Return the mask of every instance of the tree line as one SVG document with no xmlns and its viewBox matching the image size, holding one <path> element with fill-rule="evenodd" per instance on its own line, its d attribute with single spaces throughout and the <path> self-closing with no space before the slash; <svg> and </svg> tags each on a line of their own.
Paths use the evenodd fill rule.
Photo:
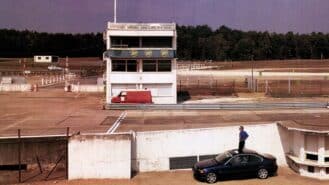
<svg viewBox="0 0 329 185">
<path fill-rule="evenodd" d="M 222 26 L 215 30 L 206 25 L 199 26 L 177 26 L 177 54 L 179 59 L 190 60 L 228 60 L 248 60 L 293 59 L 314 59 L 329 58 L 329 34 L 317 33 L 305 34 L 301 34 L 290 32 L 284 34 L 280 33 L 275 33 L 237 30 Z M 4 29 L 0 29 L 0 57 L 30 57 L 34 55 L 52 55 L 76 57 L 101 57 L 105 47 L 102 33 L 73 34 L 55 33 L 40 33 L 33 31 L 21 31 Z"/>
<path fill-rule="evenodd" d="M 102 33 L 73 34 L 61 33 L 40 33 L 33 31 L 21 31 L 5 29 L 0 29 L 0 57 L 31 57 L 35 55 L 54 55 L 63 57 L 67 56 L 74 57 L 83 57 L 98 56 L 102 56 L 102 53 L 105 49 Z"/>
<path fill-rule="evenodd" d="M 206 25 L 201 26 L 178 26 L 177 33 L 178 31 L 178 50 L 177 48 L 178 57 L 182 59 L 215 60 L 249 60 L 290 59 L 312 59 L 329 58 L 329 34 L 317 33 L 305 34 L 301 34 L 290 32 L 284 34 L 264 32 L 248 31 L 248 32 L 232 29 L 225 26 L 220 27 L 214 31 Z"/>
</svg>

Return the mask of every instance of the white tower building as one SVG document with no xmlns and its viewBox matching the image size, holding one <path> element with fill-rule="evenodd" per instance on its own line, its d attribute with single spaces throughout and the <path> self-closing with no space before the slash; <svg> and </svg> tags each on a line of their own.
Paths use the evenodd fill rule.
<svg viewBox="0 0 329 185">
<path fill-rule="evenodd" d="M 107 29 L 105 34 L 106 38 L 106 47 L 107 51 L 103 54 L 106 60 L 107 71 L 106 69 L 106 103 L 111 105 L 111 98 L 119 94 L 121 91 L 129 89 L 147 89 L 151 91 L 153 102 L 157 104 L 177 104 L 176 79 L 176 25 L 173 23 L 150 23 L 146 24 L 142 23 L 116 23 L 108 22 Z"/>
</svg>

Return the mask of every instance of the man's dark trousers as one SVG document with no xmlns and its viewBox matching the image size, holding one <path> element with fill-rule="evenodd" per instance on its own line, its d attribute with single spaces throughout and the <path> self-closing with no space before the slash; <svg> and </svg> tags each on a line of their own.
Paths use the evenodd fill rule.
<svg viewBox="0 0 329 185">
<path fill-rule="evenodd" d="M 245 145 L 245 141 L 240 141 L 239 144 L 238 152 L 241 153 L 243 152 L 243 149 Z"/>
</svg>

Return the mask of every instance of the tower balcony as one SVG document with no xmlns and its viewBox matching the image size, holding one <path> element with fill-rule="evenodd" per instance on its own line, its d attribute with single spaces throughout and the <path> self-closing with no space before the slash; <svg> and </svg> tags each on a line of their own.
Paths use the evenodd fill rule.
<svg viewBox="0 0 329 185">
<path fill-rule="evenodd" d="M 114 48 L 116 49 L 112 49 L 105 51 L 104 56 L 104 57 L 108 58 L 112 58 L 121 59 L 119 58 L 128 59 L 143 59 L 152 58 L 165 59 L 169 59 L 176 58 L 176 50 L 169 48 L 154 48 L 150 49 L 142 48 Z"/>
</svg>

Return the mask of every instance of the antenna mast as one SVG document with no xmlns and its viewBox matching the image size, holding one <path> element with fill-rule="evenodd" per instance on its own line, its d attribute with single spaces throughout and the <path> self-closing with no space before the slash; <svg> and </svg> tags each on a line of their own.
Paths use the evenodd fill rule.
<svg viewBox="0 0 329 185">
<path fill-rule="evenodd" d="M 117 0 L 114 0 L 114 23 L 116 23 L 117 18 L 117 14 L 116 16 L 117 12 L 116 14 L 117 4 Z"/>
</svg>

